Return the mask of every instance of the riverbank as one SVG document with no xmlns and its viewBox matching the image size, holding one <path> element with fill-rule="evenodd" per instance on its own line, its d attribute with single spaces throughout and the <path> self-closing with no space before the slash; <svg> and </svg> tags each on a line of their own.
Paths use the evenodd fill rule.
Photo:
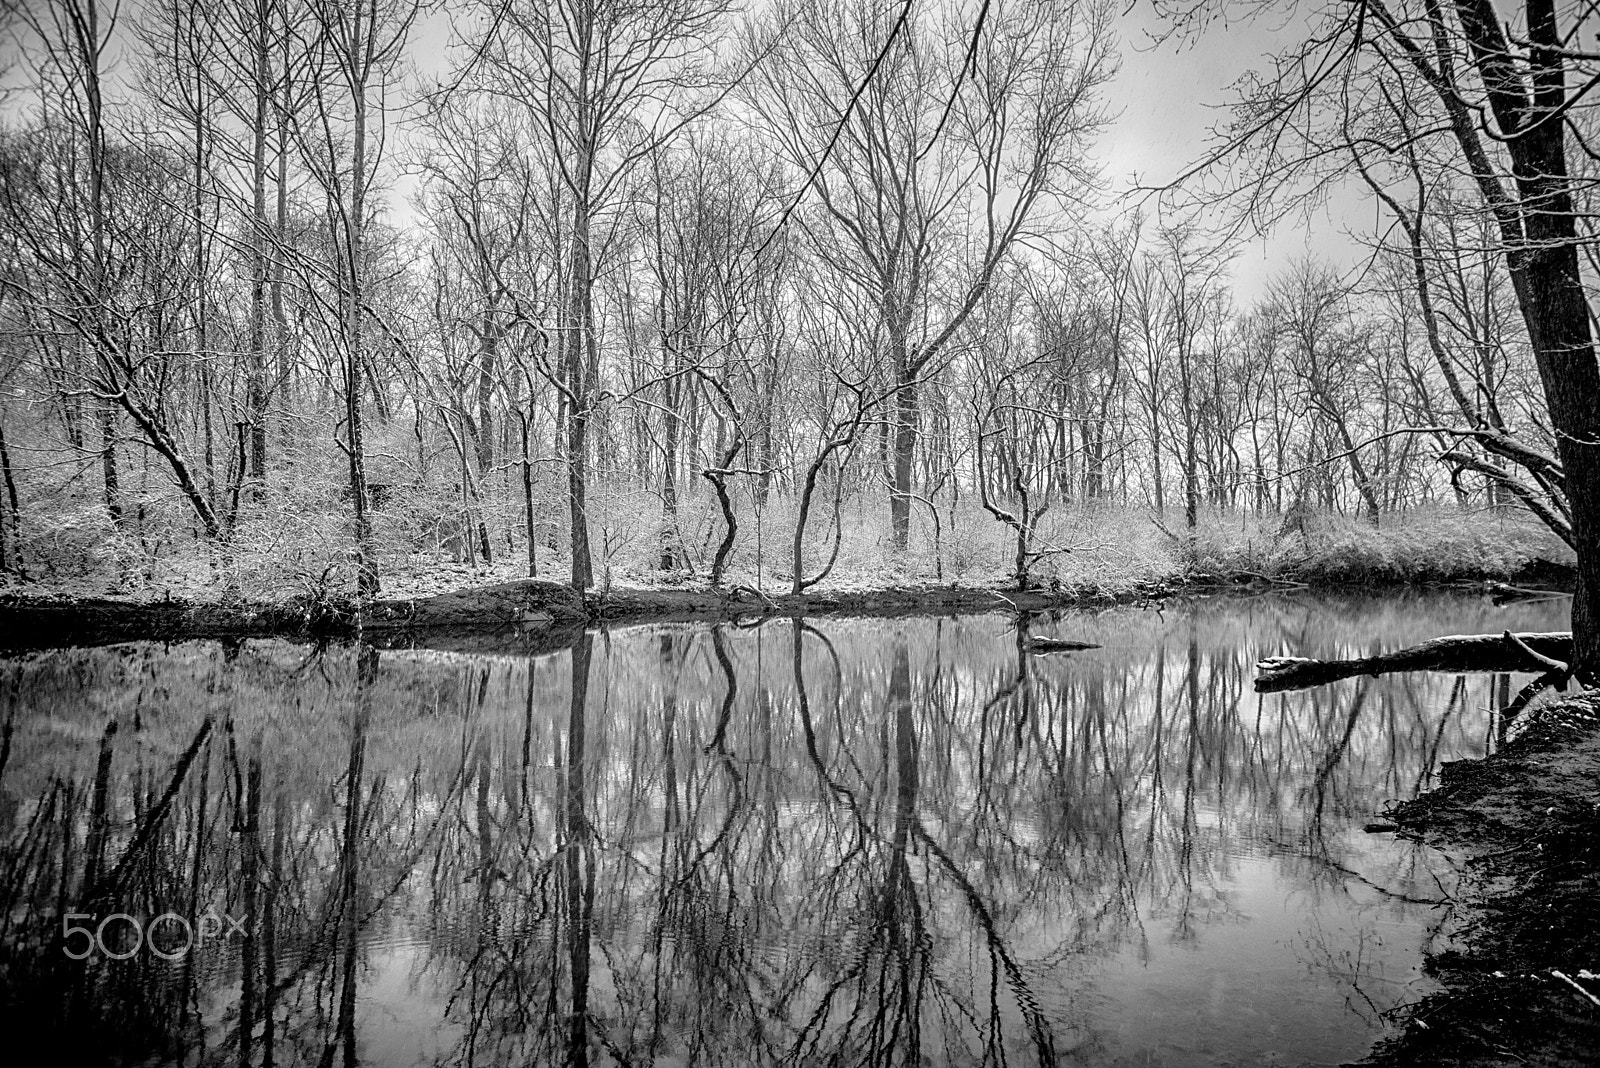
<svg viewBox="0 0 1600 1068">
<path fill-rule="evenodd" d="M 141 640 L 223 639 L 272 636 L 306 640 L 365 640 L 381 647 L 420 644 L 438 647 L 481 648 L 486 638 L 514 647 L 560 647 L 589 625 L 755 618 L 773 616 L 881 615 L 973 612 L 997 610 L 1030 611 L 1157 601 L 1186 590 L 1217 589 L 1216 582 L 1181 584 L 1147 582 L 1115 587 L 1057 587 L 1027 590 L 925 585 L 794 594 L 767 594 L 745 586 L 721 589 L 614 589 L 582 596 L 565 586 L 529 578 L 421 597 L 379 599 L 362 606 L 352 599 L 302 597 L 266 603 L 222 603 L 168 599 L 156 601 L 14 595 L 0 597 L 0 647 L 31 648 Z"/>
<path fill-rule="evenodd" d="M 1175 596 L 1268 589 L 1374 589 L 1417 586 L 1379 574 L 1364 581 L 1305 582 L 1243 571 L 1222 575 L 1194 572 L 1155 579 L 1114 578 L 1107 582 L 1050 583 L 1019 590 L 1002 586 L 918 583 L 879 587 L 820 587 L 802 594 L 766 592 L 742 583 L 717 589 L 618 587 L 582 594 L 545 580 L 519 579 L 418 596 L 381 598 L 362 605 L 349 597 L 305 595 L 263 602 L 87 597 L 24 593 L 0 594 L 0 648 L 33 648 L 140 640 L 222 639 L 273 636 L 301 640 L 365 640 L 381 647 L 423 645 L 439 648 L 481 649 L 487 644 L 527 651 L 561 647 L 586 626 L 792 616 L 948 614 L 1002 610 L 1025 612 L 1159 602 Z M 1497 596 L 1516 597 L 1532 589 L 1568 588 L 1571 573 L 1562 565 L 1537 560 L 1497 582 L 1475 576 L 1437 583 L 1475 589 Z"/>
<path fill-rule="evenodd" d="M 1465 859 L 1463 873 L 1453 904 L 1455 933 L 1450 948 L 1430 956 L 1424 967 L 1445 989 L 1408 1008 L 1403 1033 L 1382 1045 L 1365 1063 L 1373 1068 L 1424 1066 L 1471 1068 L 1510 1064 L 1593 1065 L 1600 1047 L 1600 866 L 1600 693 L 1590 692 L 1528 712 L 1535 718 L 1523 733 L 1489 758 L 1445 765 L 1438 788 L 1388 813 L 1400 831 Z"/>
</svg>

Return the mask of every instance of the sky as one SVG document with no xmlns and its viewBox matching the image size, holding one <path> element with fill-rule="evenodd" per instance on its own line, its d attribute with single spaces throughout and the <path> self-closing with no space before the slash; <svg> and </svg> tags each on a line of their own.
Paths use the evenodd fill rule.
<svg viewBox="0 0 1600 1068">
<path fill-rule="evenodd" d="M 1204 151 L 1208 128 L 1225 119 L 1229 85 L 1245 72 L 1262 65 L 1265 57 L 1294 32 L 1294 28 L 1262 19 L 1215 20 L 1195 41 L 1154 43 L 1151 35 L 1162 26 L 1151 0 L 1128 0 L 1115 26 L 1122 41 L 1122 70 L 1106 91 L 1106 105 L 1115 118 L 1101 136 L 1098 149 L 1107 182 L 1119 206 L 1142 205 L 1148 217 L 1161 218 L 1158 199 L 1138 194 L 1137 187 L 1170 182 Z M 1232 262 L 1235 301 L 1243 307 L 1263 296 L 1272 275 L 1308 253 L 1328 260 L 1341 269 L 1356 269 L 1363 261 L 1362 249 L 1347 233 L 1373 233 L 1379 224 L 1371 201 L 1351 188 L 1308 218 L 1290 217 L 1269 236 L 1248 240 Z M 423 70 L 442 71 L 449 34 L 448 19 L 436 12 L 424 18 L 415 29 L 414 63 Z M 16 31 L 0 29 L 0 70 L 7 68 L 3 81 L 15 85 L 21 72 L 16 56 Z M 402 178 L 391 191 L 391 211 L 401 220 L 412 210 L 407 201 L 416 183 Z M 0 118 L 22 106 L 26 96 L 14 94 L 0 102 Z M 138 0 L 121 0 L 121 14 L 125 21 L 137 10 Z M 120 57 L 111 60 L 123 75 L 127 65 Z"/>
<path fill-rule="evenodd" d="M 1122 70 L 1107 92 L 1108 106 L 1121 116 L 1104 132 L 1099 146 L 1107 180 L 1125 203 L 1139 202 L 1136 187 L 1169 183 L 1205 151 L 1209 129 L 1227 119 L 1228 87 L 1247 71 L 1264 68 L 1267 56 L 1291 38 L 1294 28 L 1264 20 L 1215 22 L 1195 42 L 1151 44 L 1151 34 L 1161 26 L 1149 0 L 1136 0 L 1117 21 L 1123 56 Z M 1348 234 L 1372 234 L 1380 224 L 1371 200 L 1352 184 L 1309 217 L 1290 216 L 1267 237 L 1253 239 L 1240 249 L 1232 264 L 1235 302 L 1245 306 L 1263 295 L 1273 274 L 1308 254 L 1327 260 L 1342 270 L 1360 268 L 1365 252 Z M 1147 214 L 1157 215 L 1157 201 L 1144 198 Z"/>
</svg>

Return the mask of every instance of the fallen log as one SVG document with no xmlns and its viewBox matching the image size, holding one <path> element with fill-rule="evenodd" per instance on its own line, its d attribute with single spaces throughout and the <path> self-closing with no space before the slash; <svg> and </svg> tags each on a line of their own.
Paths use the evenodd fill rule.
<svg viewBox="0 0 1600 1068">
<path fill-rule="evenodd" d="M 1322 660 L 1284 656 L 1264 658 L 1257 663 L 1256 692 L 1266 693 L 1288 691 L 1311 687 L 1356 676 L 1415 671 L 1466 672 L 1524 672 L 1545 675 L 1558 668 L 1563 672 L 1573 653 L 1571 632 L 1530 633 L 1514 634 L 1507 632 L 1500 635 L 1456 635 L 1437 638 L 1412 647 L 1371 657 L 1343 660 Z"/>
<path fill-rule="evenodd" d="M 1542 589 L 1510 585 L 1500 582 L 1492 582 L 1487 585 L 1494 606 L 1502 606 L 1513 603 L 1548 600 L 1564 597 L 1571 597 L 1570 593 L 1562 590 Z"/>
<path fill-rule="evenodd" d="M 1037 636 L 1027 639 L 1027 646 L 1032 652 L 1041 654 L 1048 653 L 1081 651 L 1100 648 L 1098 644 L 1072 640 L 1068 640 Z"/>
</svg>

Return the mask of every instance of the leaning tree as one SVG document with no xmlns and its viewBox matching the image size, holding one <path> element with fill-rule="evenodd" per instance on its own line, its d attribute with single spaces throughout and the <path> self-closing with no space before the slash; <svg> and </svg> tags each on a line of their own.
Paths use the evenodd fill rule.
<svg viewBox="0 0 1600 1068">
<path fill-rule="evenodd" d="M 1600 681 L 1600 377 L 1583 262 L 1595 236 L 1585 204 L 1592 184 L 1585 171 L 1598 146 L 1593 94 L 1600 81 L 1600 54 L 1578 44 L 1595 31 L 1600 15 L 1591 5 L 1559 10 L 1554 0 L 1531 0 L 1498 8 L 1493 0 L 1341 0 L 1312 10 L 1291 0 L 1266 0 L 1250 10 L 1304 32 L 1264 70 L 1241 80 L 1231 119 L 1218 128 L 1210 152 L 1173 186 L 1231 206 L 1238 221 L 1263 222 L 1351 177 L 1362 178 L 1408 230 L 1430 209 L 1429 188 L 1452 184 L 1473 194 L 1467 208 L 1492 220 L 1493 252 L 1503 260 L 1541 380 L 1555 446 L 1553 458 L 1488 426 L 1466 426 L 1465 433 L 1544 480 L 1565 516 L 1578 562 L 1571 668 L 1581 680 Z M 1216 0 L 1160 5 L 1173 35 L 1198 34 L 1223 5 Z M 1430 263 L 1417 257 L 1418 284 L 1426 287 Z"/>
</svg>

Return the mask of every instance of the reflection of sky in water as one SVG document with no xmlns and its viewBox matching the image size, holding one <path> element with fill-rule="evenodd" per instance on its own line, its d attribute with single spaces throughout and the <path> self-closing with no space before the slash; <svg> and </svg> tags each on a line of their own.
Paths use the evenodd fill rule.
<svg viewBox="0 0 1600 1068">
<path fill-rule="evenodd" d="M 1147 922 L 1149 938 L 1139 948 L 1119 951 L 1087 981 L 1094 992 L 1094 1019 L 1108 1036 L 1107 1046 L 1144 1063 L 1183 1065 L 1247 1063 L 1339 1063 L 1361 1056 L 1372 1042 L 1368 1027 L 1379 1025 L 1378 1008 L 1413 999 L 1432 988 L 1420 974 L 1420 952 L 1427 943 L 1431 909 L 1403 905 L 1351 879 L 1313 891 L 1272 857 L 1257 854 L 1240 857 L 1203 923 L 1184 934 L 1171 910 L 1157 907 Z M 1344 855 L 1386 872 L 1398 853 L 1412 850 L 1374 839 Z"/>
<path fill-rule="evenodd" d="M 284 848 L 276 1020 L 280 1063 L 315 1060 L 340 1041 L 341 916 L 347 903 L 360 915 L 353 1024 L 360 1062 L 375 1065 L 561 1063 L 580 1042 L 593 1063 L 824 1063 L 843 1050 L 851 1063 L 975 1063 L 985 1056 L 1089 1064 L 1323 1064 L 1359 1057 L 1382 1032 L 1382 1013 L 1428 990 L 1420 969 L 1451 869 L 1437 853 L 1360 830 L 1389 801 L 1427 787 L 1436 761 L 1482 753 L 1498 680 L 1431 675 L 1348 681 L 1319 691 L 1257 698 L 1249 686 L 1255 659 L 1285 650 L 1352 656 L 1453 631 L 1558 628 L 1560 604 L 1495 610 L 1480 598 L 1437 596 L 1367 601 L 1251 599 L 1156 612 L 1121 610 L 1034 622 L 1034 631 L 1095 638 L 1107 648 L 1058 658 L 1019 655 L 1003 617 L 823 622 L 799 639 L 787 620 L 754 629 L 635 628 L 593 638 L 587 704 L 570 703 L 572 653 L 527 659 L 384 651 L 360 681 L 350 649 L 319 656 L 276 642 L 31 654 L 2 666 L 20 699 L 15 751 L 1 783 L 8 857 L 18 856 L 41 800 L 67 781 L 84 826 L 102 752 L 115 858 L 146 806 L 130 799 L 166 778 L 206 712 L 234 720 L 203 752 L 209 829 L 201 869 L 210 899 L 233 904 L 242 892 L 239 766 L 260 762 L 262 851 L 280 826 Z M 172 998 L 138 999 L 104 970 L 96 1018 L 51 1021 L 111 1047 L 130 1042 L 127 1018 L 170 1031 Z M 196 969 L 209 1049 L 228 1050 L 238 1035 L 241 953 L 233 946 Z M 43 925 L 52 903 L 50 843 L 36 841 L 8 909 Z M 195 858 L 187 829 L 145 862 L 149 885 L 186 886 Z M 71 978 L 11 947 L 5 971 L 43 986 Z M 173 818 L 188 829 L 200 817 L 200 780 L 187 779 Z M 356 797 L 362 832 L 347 841 L 343 821 Z M 111 714 L 125 724 L 106 751 L 101 728 Z"/>
</svg>

